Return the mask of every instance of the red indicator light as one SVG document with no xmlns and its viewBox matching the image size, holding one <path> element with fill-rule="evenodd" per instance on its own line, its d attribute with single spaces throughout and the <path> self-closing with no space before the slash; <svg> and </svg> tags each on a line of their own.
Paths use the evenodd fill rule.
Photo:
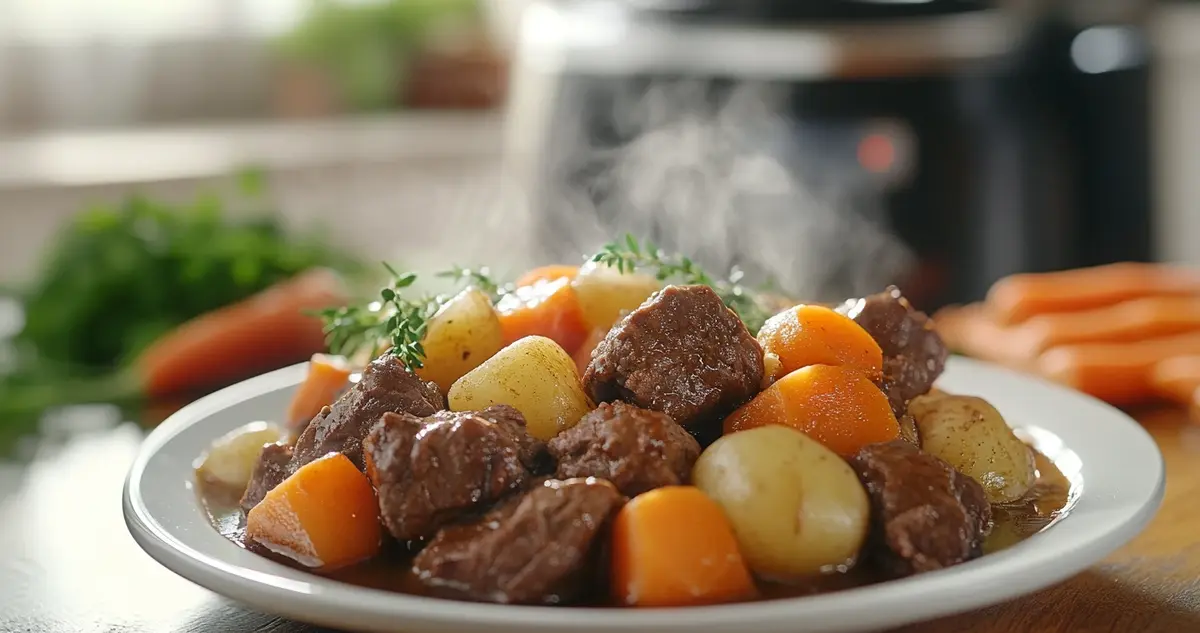
<svg viewBox="0 0 1200 633">
<path fill-rule="evenodd" d="M 896 157 L 896 147 L 891 138 L 882 134 L 875 133 L 863 137 L 858 146 L 857 156 L 861 166 L 868 171 L 877 174 L 882 174 L 891 170 L 895 163 Z"/>
</svg>

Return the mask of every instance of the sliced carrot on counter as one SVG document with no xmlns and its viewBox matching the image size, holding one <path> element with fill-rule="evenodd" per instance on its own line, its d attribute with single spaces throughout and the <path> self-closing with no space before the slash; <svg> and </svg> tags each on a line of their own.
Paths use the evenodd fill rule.
<svg viewBox="0 0 1200 633">
<path fill-rule="evenodd" d="M 785 425 L 803 432 L 839 455 L 846 456 L 854 454 L 865 445 L 893 440 L 899 436 L 900 430 L 887 398 L 879 388 L 859 370 L 843 366 L 813 365 L 792 372 L 784 376 L 724 420 L 724 433 L 731 433 L 774 424 Z"/>
<path fill-rule="evenodd" d="M 721 507 L 697 488 L 689 486 L 673 486 L 660 488 L 641 494 L 625 505 L 615 518 L 612 530 L 612 593 L 621 605 L 655 607 L 707 604 L 747 599 L 755 594 L 755 586 L 741 554 L 730 523 Z"/>
<path fill-rule="evenodd" d="M 565 277 L 550 281 L 543 280 L 527 286 L 519 286 L 512 292 L 505 294 L 497 304 L 496 309 L 504 335 L 505 346 L 527 336 L 543 336 L 554 341 L 570 354 L 576 352 L 587 337 L 590 330 L 586 324 L 573 288 Z"/>
<path fill-rule="evenodd" d="M 1169 358 L 1155 364 L 1150 373 L 1150 382 L 1157 395 L 1178 404 L 1190 405 L 1200 386 L 1200 355 L 1189 355 Z"/>
<path fill-rule="evenodd" d="M 839 365 L 857 369 L 873 380 L 881 376 L 883 359 L 882 350 L 874 338 L 853 320 L 827 307 L 815 305 L 799 305 L 783 311 L 766 321 L 757 337 L 765 352 L 777 355 L 780 362 L 780 372 L 784 374 L 811 365 Z"/>
<path fill-rule="evenodd" d="M 554 281 L 565 277 L 569 281 L 574 279 L 577 275 L 579 271 L 579 266 L 556 264 L 538 267 L 528 271 L 517 279 L 514 286 L 529 286 L 533 285 L 539 281 Z"/>
<path fill-rule="evenodd" d="M 314 354 L 310 361 L 306 377 L 291 400 L 286 418 L 289 428 L 308 422 L 320 412 L 322 408 L 333 403 L 337 396 L 347 385 L 352 372 L 349 363 L 344 357 L 321 354 Z"/>
<path fill-rule="evenodd" d="M 1082 310 L 1108 306 L 1132 299 L 1153 296 L 1177 296 L 1200 295 L 1200 271 L 1157 264 L 1133 263 L 1129 262 L 1059 272 L 1012 275 L 995 283 L 989 291 L 986 302 L 989 310 L 998 322 L 1006 324 L 1018 323 L 1034 315 Z"/>
<path fill-rule="evenodd" d="M 224 384 L 304 359 L 325 349 L 325 338 L 320 320 L 306 313 L 346 301 L 346 294 L 340 278 L 327 269 L 314 269 L 283 282 L 247 299 L 195 318 L 157 340 L 136 359 L 134 368 L 143 387 L 144 395 L 155 397 Z"/>
<path fill-rule="evenodd" d="M 328 571 L 365 560 L 375 555 L 381 547 L 383 533 L 379 519 L 377 501 L 370 481 L 343 453 L 332 453 L 303 466 L 273 489 L 247 515 L 246 536 L 276 554 L 285 556 L 309 568 Z"/>
<path fill-rule="evenodd" d="M 1038 373 L 1113 404 L 1124 405 L 1134 404 L 1153 398 L 1156 394 L 1151 382 L 1151 373 L 1159 362 L 1178 356 L 1200 354 L 1200 332 L 1196 332 L 1127 343 L 1098 343 L 1063 346 L 1050 349 L 1040 356 L 1037 363 Z"/>
</svg>

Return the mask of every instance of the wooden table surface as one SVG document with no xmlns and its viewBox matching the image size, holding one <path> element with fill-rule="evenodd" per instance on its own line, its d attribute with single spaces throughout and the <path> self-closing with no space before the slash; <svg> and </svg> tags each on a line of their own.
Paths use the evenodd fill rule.
<svg viewBox="0 0 1200 633">
<path fill-rule="evenodd" d="M 77 417 L 74 426 L 93 427 L 91 431 L 64 436 L 39 448 L 29 465 L 0 465 L 0 542 L 5 550 L 0 559 L 0 631 L 31 633 L 213 633 L 261 631 L 276 633 L 312 633 L 323 630 L 251 611 L 173 575 L 142 552 L 127 533 L 121 513 L 121 485 L 144 431 L 132 424 L 112 426 L 103 422 L 105 413 L 93 411 Z M 1137 415 L 1156 438 L 1166 457 L 1168 481 L 1164 505 L 1146 532 L 1099 565 L 1059 585 L 1024 598 L 979 611 L 901 629 L 906 633 L 978 631 L 987 633 L 1088 631 L 1173 632 L 1200 631 L 1200 426 L 1189 424 L 1181 411 L 1155 411 Z"/>
</svg>

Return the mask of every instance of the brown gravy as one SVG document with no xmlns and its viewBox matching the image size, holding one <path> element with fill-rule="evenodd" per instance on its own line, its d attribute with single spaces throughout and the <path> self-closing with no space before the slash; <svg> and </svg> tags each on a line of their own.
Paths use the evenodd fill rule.
<svg viewBox="0 0 1200 633">
<path fill-rule="evenodd" d="M 984 545 L 985 555 L 1011 546 L 1045 529 L 1068 512 L 1078 492 L 1050 458 L 1034 450 L 1038 480 L 1025 498 L 1015 504 L 993 505 L 994 526 Z M 412 572 L 410 562 L 415 553 L 401 544 L 391 543 L 380 555 L 369 561 L 322 575 L 344 582 L 365 587 L 425 596 L 446 598 L 420 583 Z M 848 572 L 825 575 L 799 583 L 786 584 L 759 582 L 760 599 L 791 598 L 868 585 L 888 579 L 866 566 L 859 566 Z M 228 539 L 244 547 L 244 517 L 238 505 L 239 491 L 232 491 L 197 478 L 197 489 L 200 501 L 215 528 Z M 285 564 L 290 562 L 252 545 L 251 550 Z M 613 606 L 601 596 L 584 606 Z"/>
</svg>

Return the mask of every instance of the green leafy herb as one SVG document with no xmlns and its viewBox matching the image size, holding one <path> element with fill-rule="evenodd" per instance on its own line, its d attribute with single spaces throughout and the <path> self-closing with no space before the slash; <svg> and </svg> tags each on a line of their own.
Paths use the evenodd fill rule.
<svg viewBox="0 0 1200 633">
<path fill-rule="evenodd" d="M 648 240 L 643 244 L 628 233 L 623 240 L 615 241 L 604 246 L 591 260 L 615 268 L 622 274 L 647 269 L 651 270 L 658 280 L 688 285 L 705 285 L 711 287 L 728 307 L 739 316 L 752 334 L 756 334 L 770 315 L 754 292 L 740 283 L 744 276 L 743 272 L 735 267 L 727 279 L 716 280 L 688 257 L 672 254 L 665 254 L 652 242 Z"/>
<path fill-rule="evenodd" d="M 501 284 L 493 279 L 489 268 L 481 267 L 476 269 L 461 267 L 456 265 L 447 270 L 436 273 L 435 277 L 450 279 L 458 285 L 473 287 L 487 294 L 495 301 L 501 296 L 512 289 L 506 284 Z"/>
<path fill-rule="evenodd" d="M 325 244 L 318 236 L 288 235 L 273 215 L 255 214 L 243 221 L 225 217 L 225 206 L 234 201 L 207 194 L 189 203 L 177 204 L 136 196 L 115 205 L 99 205 L 78 215 L 60 234 L 35 284 L 22 293 L 26 322 L 17 339 L 34 347 L 38 357 L 55 362 L 105 370 L 127 363 L 158 336 L 196 316 L 239 301 L 312 267 L 326 266 L 354 273 L 359 263 Z"/>
<path fill-rule="evenodd" d="M 409 367 L 415 369 L 423 367 L 425 353 L 422 343 L 428 322 L 449 299 L 449 295 L 426 295 L 411 299 L 403 296 L 417 281 L 417 274 L 410 272 L 401 273 L 385 262 L 383 265 L 391 276 L 390 281 L 379 292 L 379 299 L 366 305 L 335 307 L 316 313 L 323 319 L 327 343 L 332 353 L 350 357 L 365 353 L 373 358 L 379 355 L 385 342 L 391 345 L 388 353 L 397 357 Z M 494 303 L 510 289 L 510 285 L 496 282 L 487 267 L 473 268 L 455 266 L 450 269 L 436 273 L 434 277 L 451 280 L 456 288 L 473 287 L 487 294 Z"/>
</svg>

